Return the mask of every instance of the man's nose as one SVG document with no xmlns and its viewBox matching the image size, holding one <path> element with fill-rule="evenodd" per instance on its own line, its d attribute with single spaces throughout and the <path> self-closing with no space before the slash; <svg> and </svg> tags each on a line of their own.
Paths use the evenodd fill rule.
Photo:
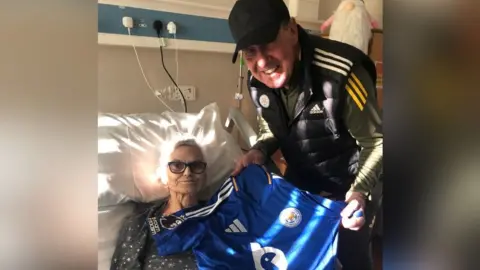
<svg viewBox="0 0 480 270">
<path fill-rule="evenodd" d="M 267 66 L 268 61 L 268 57 L 264 50 L 262 49 L 258 49 L 256 53 L 257 58 L 256 60 L 258 68 L 263 69 Z"/>
<path fill-rule="evenodd" d="M 257 64 L 258 68 L 263 69 L 267 66 L 267 61 L 266 57 L 263 56 L 259 56 L 257 62 Z"/>
</svg>

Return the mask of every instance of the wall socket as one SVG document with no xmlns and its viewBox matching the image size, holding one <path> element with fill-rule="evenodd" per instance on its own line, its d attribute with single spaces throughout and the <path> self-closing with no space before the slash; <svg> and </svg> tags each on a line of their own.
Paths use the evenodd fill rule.
<svg viewBox="0 0 480 270">
<path fill-rule="evenodd" d="M 182 92 L 184 96 L 187 101 L 194 101 L 196 98 L 195 87 L 193 86 L 179 86 L 179 87 Z M 182 100 L 181 93 L 180 95 L 179 91 L 173 86 L 170 87 L 171 90 L 169 91 L 170 95 L 169 94 L 169 99 L 173 101 L 178 101 Z"/>
<path fill-rule="evenodd" d="M 175 86 L 169 86 L 165 88 L 160 90 L 156 90 L 155 93 L 156 95 L 169 100 L 174 101 L 180 101 L 182 100 L 181 95 Z M 181 90 L 184 96 L 187 101 L 194 101 L 196 98 L 196 90 L 194 86 L 184 86 L 180 85 L 179 87 Z"/>
</svg>

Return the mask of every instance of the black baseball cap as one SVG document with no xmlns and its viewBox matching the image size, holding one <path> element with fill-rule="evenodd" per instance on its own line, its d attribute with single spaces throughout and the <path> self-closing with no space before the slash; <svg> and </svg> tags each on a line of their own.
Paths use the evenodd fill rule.
<svg viewBox="0 0 480 270">
<path fill-rule="evenodd" d="M 275 40 L 277 36 L 282 23 L 289 20 L 290 18 L 289 10 L 283 0 L 237 0 L 231 11 L 228 19 L 230 30 L 236 44 L 236 46 L 231 63 L 235 63 L 239 51 L 253 45 L 260 45 L 267 44 Z"/>
</svg>

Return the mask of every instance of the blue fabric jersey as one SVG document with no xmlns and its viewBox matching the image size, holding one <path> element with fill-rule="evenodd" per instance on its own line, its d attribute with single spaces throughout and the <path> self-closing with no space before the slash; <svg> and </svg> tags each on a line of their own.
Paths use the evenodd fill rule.
<svg viewBox="0 0 480 270">
<path fill-rule="evenodd" d="M 261 166 L 250 165 L 237 176 L 229 178 L 207 204 L 183 210 L 167 217 L 153 217 L 148 219 L 149 225 L 156 243 L 159 255 L 168 255 L 193 249 L 199 269 L 284 270 L 335 269 L 338 230 L 341 218 L 340 213 L 346 203 L 333 201 L 301 191 L 280 177 L 266 172 Z"/>
</svg>

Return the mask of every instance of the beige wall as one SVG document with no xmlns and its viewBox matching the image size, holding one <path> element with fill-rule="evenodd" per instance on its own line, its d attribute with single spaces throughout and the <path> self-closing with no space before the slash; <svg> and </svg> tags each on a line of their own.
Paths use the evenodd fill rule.
<svg viewBox="0 0 480 270">
<path fill-rule="evenodd" d="M 368 10 L 372 17 L 376 19 L 378 21 L 380 30 L 381 29 L 383 29 L 383 0 L 365 0 L 366 5 Z"/>
<path fill-rule="evenodd" d="M 161 112 L 167 110 L 153 95 L 146 85 L 138 66 L 132 47 L 99 46 L 98 61 L 99 77 L 98 75 L 99 110 L 103 112 L 126 113 L 153 112 Z M 178 51 L 179 65 L 179 85 L 195 85 L 197 99 L 187 103 L 190 112 L 197 112 L 206 105 L 215 101 L 221 109 L 222 117 L 226 116 L 229 106 L 236 106 L 236 102 L 233 98 L 237 88 L 238 74 L 238 65 L 231 64 L 231 54 Z M 161 89 L 172 84 L 162 67 L 159 50 L 153 49 L 137 48 L 144 71 L 153 88 Z M 175 52 L 171 50 L 164 50 L 164 56 L 165 64 L 171 75 L 175 78 Z M 242 110 L 247 114 L 254 113 L 251 101 L 247 94 L 246 86 L 243 87 L 245 98 L 241 105 Z M 169 106 L 178 111 L 182 110 L 181 102 L 167 101 Z"/>
<path fill-rule="evenodd" d="M 319 20 L 327 20 L 334 12 L 337 8 L 341 1 L 342 0 L 320 0 L 319 11 Z"/>
<path fill-rule="evenodd" d="M 99 46 L 98 59 L 98 104 L 100 112 L 121 113 L 163 112 L 167 109 L 155 97 L 146 85 L 137 63 L 135 55 L 132 47 Z M 236 102 L 233 98 L 237 88 L 239 65 L 231 63 L 231 54 L 179 51 L 178 55 L 179 61 L 179 85 L 192 85 L 196 87 L 196 101 L 187 101 L 188 112 L 197 112 L 210 103 L 216 102 L 220 108 L 223 122 L 227 116 L 229 106 L 236 106 Z M 144 71 L 153 88 L 161 89 L 172 84 L 161 65 L 160 50 L 154 49 L 137 48 Z M 243 91 L 245 97 L 241 104 L 241 110 L 253 126 L 255 122 L 255 111 L 245 85 Z M 175 78 L 175 50 L 164 50 L 165 64 L 171 75 Z M 180 102 L 167 101 L 169 106 L 178 111 L 183 110 Z"/>
</svg>

